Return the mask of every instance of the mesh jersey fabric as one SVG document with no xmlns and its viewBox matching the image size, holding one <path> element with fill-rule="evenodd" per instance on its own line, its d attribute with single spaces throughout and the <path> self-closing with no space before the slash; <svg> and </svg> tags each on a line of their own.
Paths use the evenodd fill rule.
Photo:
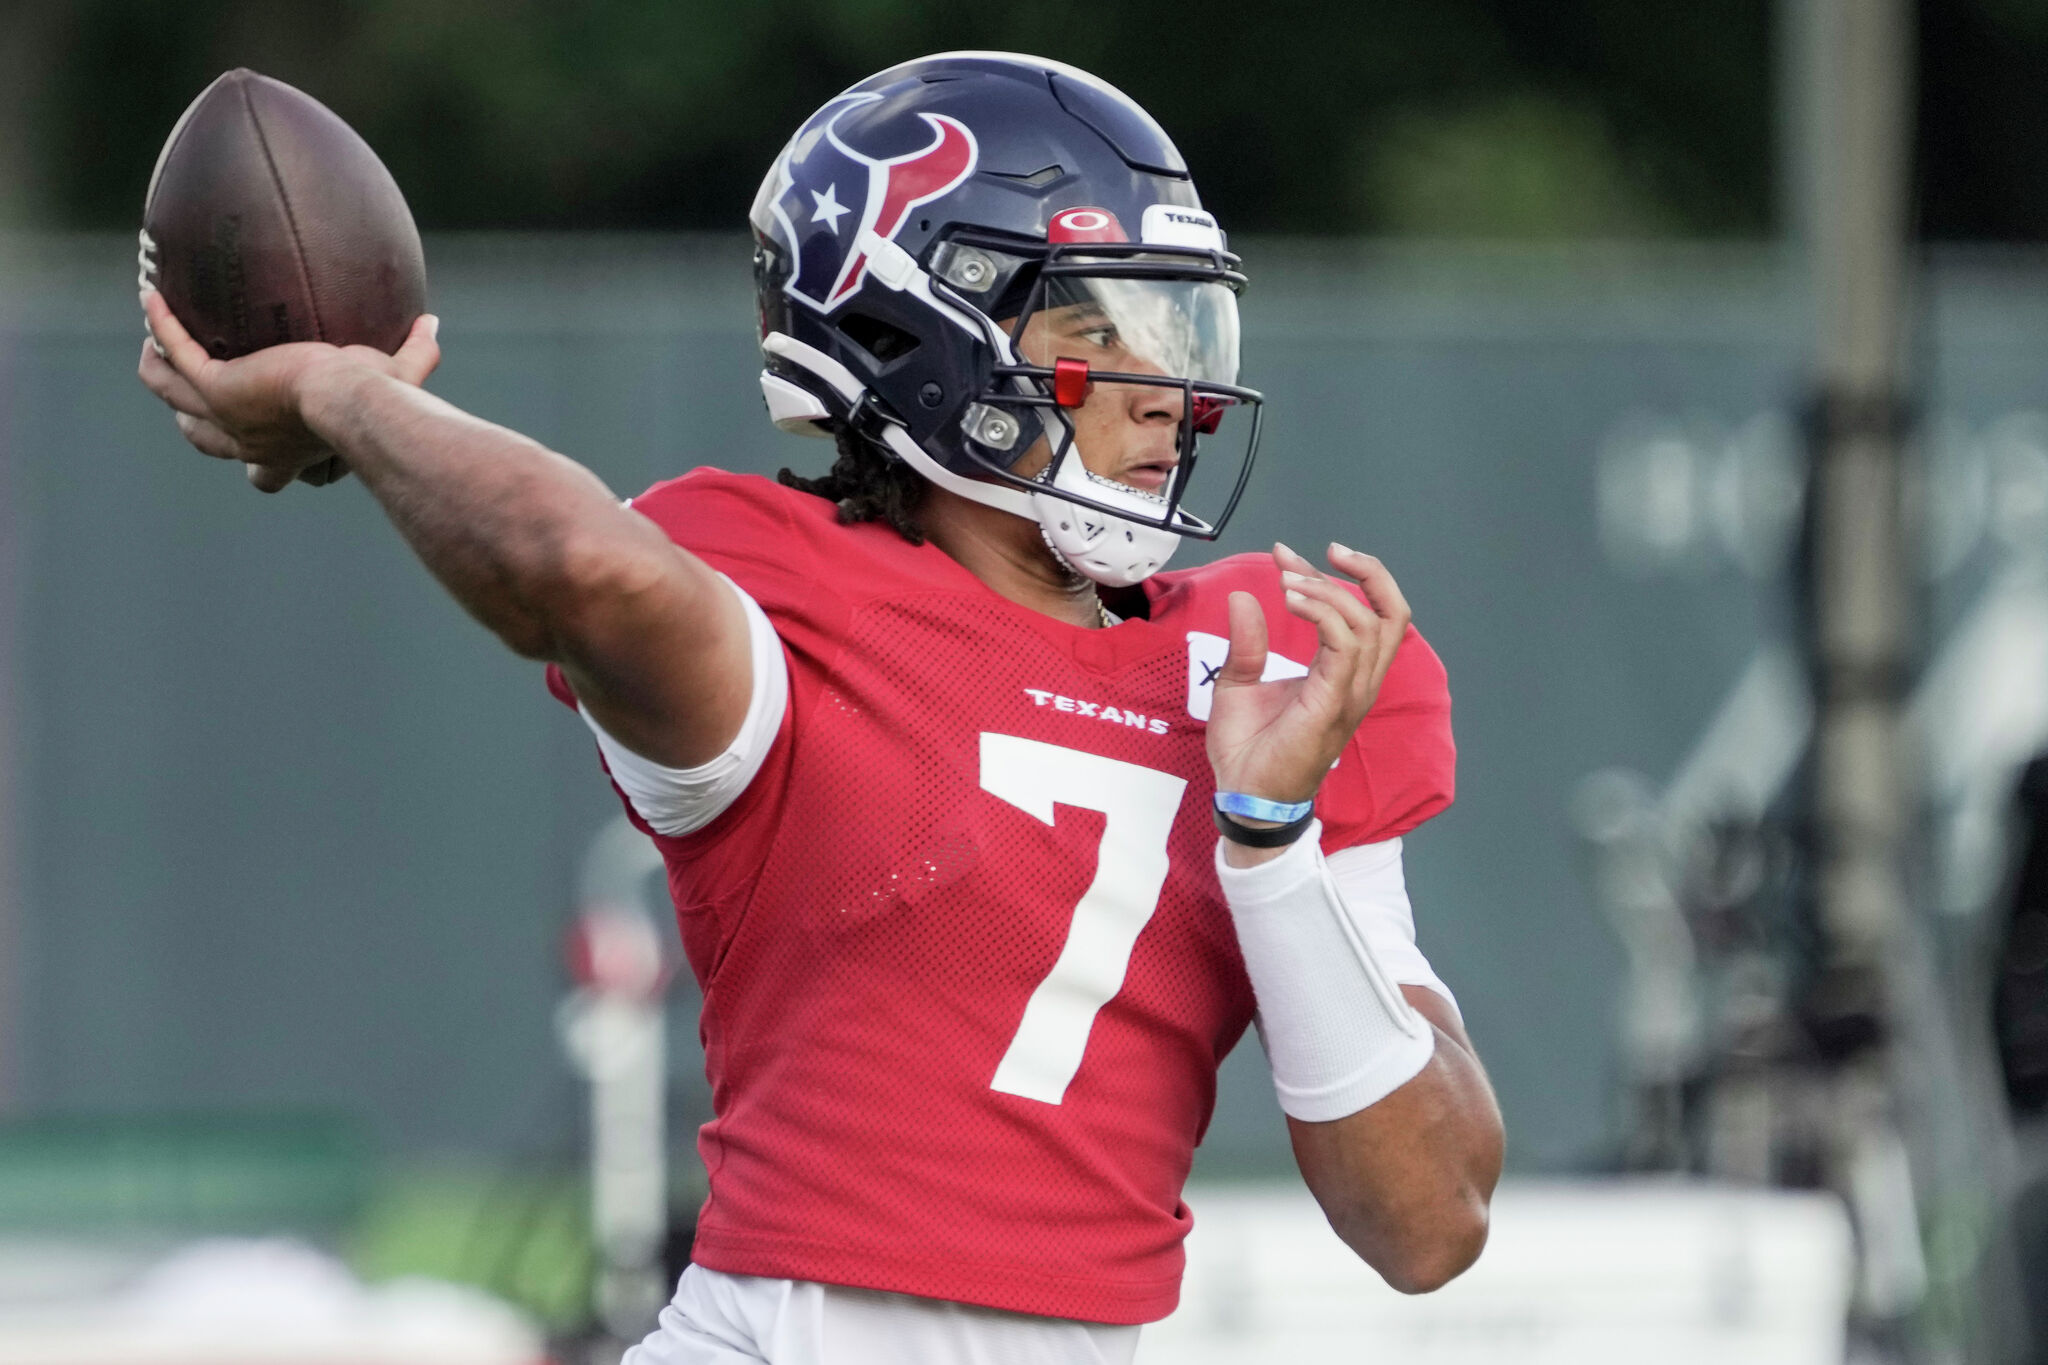
<svg viewBox="0 0 2048 1365">
<path fill-rule="evenodd" d="M 790 705 L 775 745 L 747 792 L 700 832 L 659 837 L 686 954 L 704 994 L 700 1026 L 715 1116 L 698 1135 L 711 1189 L 698 1221 L 695 1260 L 728 1273 L 830 1282 L 1111 1324 L 1156 1321 L 1176 1306 L 1189 1216 L 1180 1192 L 1213 1106 L 1216 1068 L 1249 1024 L 1255 1004 L 1212 865 L 1214 840 L 1194 634 L 1225 635 L 1228 590 L 1254 591 L 1265 607 L 1274 651 L 1303 662 L 1314 656 L 1314 628 L 1286 614 L 1272 561 L 1248 555 L 1147 581 L 1148 616 L 1101 631 L 1070 626 L 1002 599 L 933 545 L 913 546 L 882 524 L 839 525 L 832 503 L 755 477 L 700 469 L 636 497 L 632 506 L 755 598 L 775 625 L 790 664 Z M 1327 850 L 1399 837 L 1450 804 L 1454 759 L 1443 667 L 1411 630 L 1374 706 L 1317 797 Z M 995 1087 L 1021 1057 L 1033 1076 L 1071 1069 L 1063 1088 L 1036 1098 Z M 560 671 L 549 671 L 556 696 L 575 704 Z"/>
</svg>

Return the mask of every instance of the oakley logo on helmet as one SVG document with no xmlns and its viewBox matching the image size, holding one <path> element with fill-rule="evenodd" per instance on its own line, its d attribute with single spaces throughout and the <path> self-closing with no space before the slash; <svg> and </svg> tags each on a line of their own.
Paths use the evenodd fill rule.
<svg viewBox="0 0 2048 1365">
<path fill-rule="evenodd" d="M 1047 238 L 1050 244 L 1077 243 L 1123 243 L 1130 240 L 1115 215 L 1106 209 L 1091 207 L 1076 207 L 1063 210 L 1053 216 L 1049 222 Z"/>
<path fill-rule="evenodd" d="M 777 193 L 769 207 L 777 236 L 794 263 L 784 291 L 819 311 L 828 311 L 856 292 L 869 271 L 869 255 L 858 247 L 868 232 L 892 242 L 916 208 L 940 198 L 968 180 L 978 161 L 978 147 L 972 131 L 962 122 L 944 114 L 918 113 L 933 137 L 923 148 L 895 157 L 872 157 L 846 143 L 841 125 L 849 115 L 883 98 L 872 91 L 842 96 L 821 108 L 793 138 L 776 166 Z"/>
</svg>

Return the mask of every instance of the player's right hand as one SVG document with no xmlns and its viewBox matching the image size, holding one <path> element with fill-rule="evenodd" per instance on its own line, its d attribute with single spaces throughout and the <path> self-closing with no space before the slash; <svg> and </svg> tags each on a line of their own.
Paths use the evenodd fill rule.
<svg viewBox="0 0 2048 1365">
<path fill-rule="evenodd" d="M 1229 600 L 1229 652 L 1215 682 L 1205 740 L 1219 791 L 1236 791 L 1284 802 L 1310 800 L 1375 701 L 1411 620 L 1410 608 L 1392 576 L 1378 559 L 1332 543 L 1327 554 L 1332 570 L 1359 585 L 1356 593 L 1284 545 L 1275 544 L 1272 559 L 1284 585 L 1287 611 L 1317 628 L 1318 649 L 1305 677 L 1264 680 L 1269 637 L 1263 608 L 1254 594 L 1234 591 Z M 1224 852 L 1242 865 L 1278 854 L 1278 849 L 1253 854 L 1233 843 Z"/>
<path fill-rule="evenodd" d="M 322 342 L 289 343 L 260 350 L 233 360 L 217 360 L 192 338 L 156 290 L 144 290 L 141 297 L 151 334 L 143 344 L 138 372 L 143 384 L 172 408 L 180 431 L 195 448 L 212 457 L 243 462 L 250 482 L 261 491 L 276 492 L 289 484 L 299 472 L 337 454 L 306 422 L 303 401 L 312 381 L 335 378 L 341 371 L 359 366 L 417 387 L 438 365 L 437 317 L 422 315 L 397 353 L 390 355 L 366 346 L 336 347 Z"/>
</svg>

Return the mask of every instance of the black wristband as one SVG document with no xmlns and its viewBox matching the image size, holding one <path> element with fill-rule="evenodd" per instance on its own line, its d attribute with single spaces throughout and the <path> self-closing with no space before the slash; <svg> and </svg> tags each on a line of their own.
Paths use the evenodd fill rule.
<svg viewBox="0 0 2048 1365">
<path fill-rule="evenodd" d="M 1254 828 L 1241 823 L 1223 811 L 1212 807 L 1213 820 L 1217 829 L 1224 838 L 1240 845 L 1257 848 L 1273 848 L 1285 846 L 1297 841 L 1313 822 L 1315 815 L 1313 809 L 1291 823 L 1265 828 Z"/>
</svg>

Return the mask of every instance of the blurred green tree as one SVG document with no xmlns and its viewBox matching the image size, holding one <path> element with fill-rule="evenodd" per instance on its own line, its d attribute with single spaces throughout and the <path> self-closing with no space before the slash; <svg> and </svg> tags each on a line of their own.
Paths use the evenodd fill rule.
<svg viewBox="0 0 2048 1365">
<path fill-rule="evenodd" d="M 387 159 L 426 228 L 738 228 L 760 174 L 786 134 L 828 94 L 888 63 L 927 52 L 972 47 L 1034 51 L 1091 68 L 1145 103 L 1178 138 L 1211 204 L 1236 231 L 1522 235 L 1761 234 L 1771 226 L 1770 0 L 1374 0 L 1273 0 L 1263 5 L 1185 0 L 1168 10 L 1130 0 L 1054 0 L 999 8 L 939 0 L 594 0 L 569 6 L 549 0 L 226 0 L 172 7 L 141 0 L 41 0 L 13 36 L 37 49 L 15 101 L 27 140 L 28 202 L 51 227 L 124 227 L 134 222 L 154 154 L 181 107 L 219 70 L 245 64 L 309 90 L 351 121 Z"/>
</svg>

